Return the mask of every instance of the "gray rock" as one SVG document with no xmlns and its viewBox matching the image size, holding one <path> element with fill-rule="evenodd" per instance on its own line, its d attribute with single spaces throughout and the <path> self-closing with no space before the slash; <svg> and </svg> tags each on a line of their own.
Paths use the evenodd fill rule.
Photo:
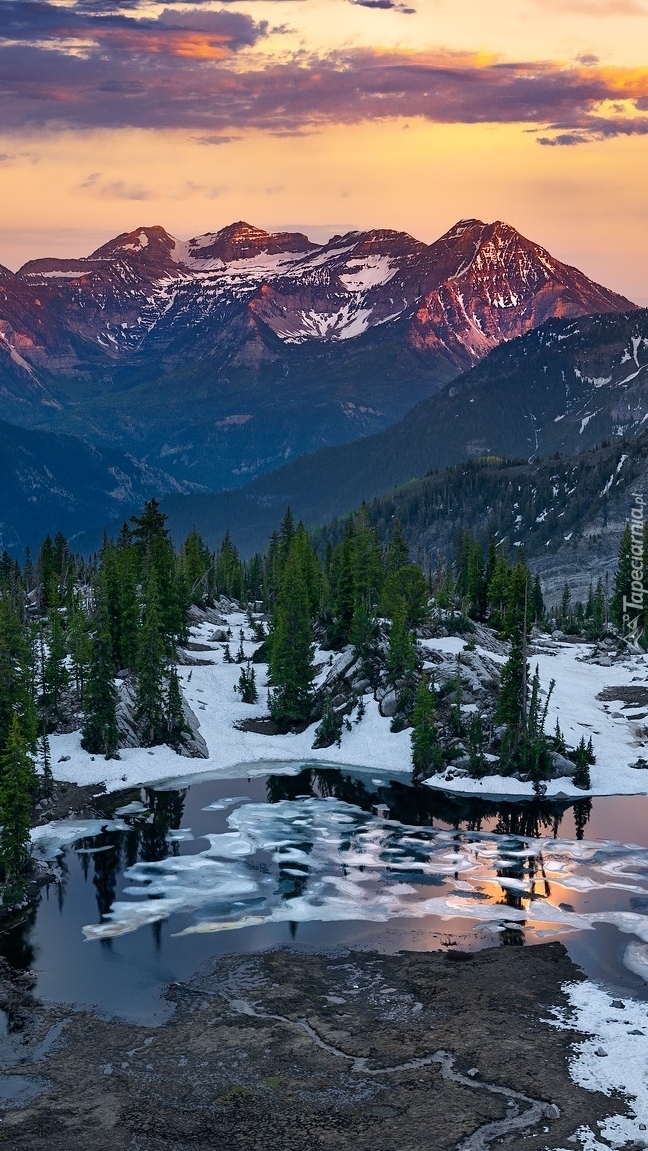
<svg viewBox="0 0 648 1151">
<path fill-rule="evenodd" d="M 380 703 L 380 710 L 382 715 L 386 717 L 392 717 L 396 714 L 397 706 L 397 696 L 395 691 L 389 691 L 383 698 Z"/>
<path fill-rule="evenodd" d="M 577 767 L 570 759 L 554 751 L 552 758 L 553 768 L 548 778 L 555 779 L 567 776 L 572 778 L 575 773 Z"/>
</svg>

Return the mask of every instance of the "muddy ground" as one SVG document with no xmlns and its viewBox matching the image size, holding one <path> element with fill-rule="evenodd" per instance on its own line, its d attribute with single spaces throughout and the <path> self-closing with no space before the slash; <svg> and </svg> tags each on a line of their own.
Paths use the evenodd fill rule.
<svg viewBox="0 0 648 1151">
<path fill-rule="evenodd" d="M 583 1036 L 554 1029 L 545 1021 L 552 1006 L 565 1006 L 561 983 L 580 978 L 560 943 L 529 947 L 502 947 L 476 953 L 403 953 L 393 956 L 365 952 L 309 955 L 286 950 L 222 958 L 188 982 L 167 988 L 175 1012 L 158 1027 L 136 1026 L 59 1006 L 45 1006 L 33 997 L 31 977 L 17 974 L 5 964 L 0 970 L 0 1005 L 7 1012 L 9 1036 L 0 1039 L 5 1058 L 0 1087 L 8 1101 L 0 1113 L 0 1146 L 16 1151 L 344 1151 L 479 1151 L 496 1145 L 517 1150 L 564 1147 L 579 1126 L 596 1122 L 625 1104 L 577 1088 L 567 1072 L 570 1045 Z"/>
</svg>

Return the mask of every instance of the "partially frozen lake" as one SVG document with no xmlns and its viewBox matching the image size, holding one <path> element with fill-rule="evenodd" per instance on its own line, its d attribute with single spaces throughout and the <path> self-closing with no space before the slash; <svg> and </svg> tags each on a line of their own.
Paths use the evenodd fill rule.
<svg viewBox="0 0 648 1151">
<path fill-rule="evenodd" d="M 498 942 L 515 945 L 559 937 L 589 976 L 616 988 L 642 994 L 648 972 L 648 797 L 606 797 L 569 804 L 499 804 L 453 798 L 376 773 L 317 766 L 295 773 L 213 780 L 128 794 L 111 821 L 63 821 L 37 830 L 35 848 L 44 858 L 57 860 L 62 882 L 45 889 L 31 921 L 0 938 L 0 947 L 15 964 L 31 967 L 38 975 L 38 993 L 46 999 L 96 1006 L 103 1011 L 143 1020 L 162 1019 L 168 1009 L 158 993 L 163 984 L 184 978 L 204 959 L 223 952 L 245 952 L 287 944 L 303 949 L 366 947 L 387 951 L 482 947 Z"/>
</svg>

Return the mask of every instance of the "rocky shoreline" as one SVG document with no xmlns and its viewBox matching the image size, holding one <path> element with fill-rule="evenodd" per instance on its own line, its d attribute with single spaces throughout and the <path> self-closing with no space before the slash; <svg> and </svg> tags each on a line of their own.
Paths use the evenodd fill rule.
<svg viewBox="0 0 648 1151">
<path fill-rule="evenodd" d="M 6 1013 L 8 1031 L 2 1042 L 0 1146 L 19 1151 L 187 1151 L 346 1151 L 351 1146 L 358 1151 L 476 1151 L 500 1144 L 510 1151 L 526 1151 L 530 1144 L 545 1149 L 564 1148 L 578 1128 L 627 1111 L 626 1102 L 578 1087 L 569 1076 L 571 1046 L 584 1035 L 552 1024 L 552 1011 L 568 1009 L 563 985 L 582 978 L 559 943 L 527 947 L 501 947 L 474 953 L 441 952 L 389 955 L 367 952 L 308 954 L 287 950 L 221 957 L 183 984 L 172 984 L 164 992 L 174 1011 L 166 1022 L 154 1028 L 105 1018 L 61 1004 L 45 1005 L 34 996 L 32 976 L 0 966 L 0 1006 Z"/>
</svg>

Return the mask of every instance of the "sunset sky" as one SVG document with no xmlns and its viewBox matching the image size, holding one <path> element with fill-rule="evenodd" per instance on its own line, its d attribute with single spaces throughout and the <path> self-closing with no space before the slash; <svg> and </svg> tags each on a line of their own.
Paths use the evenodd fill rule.
<svg viewBox="0 0 648 1151">
<path fill-rule="evenodd" d="M 429 243 L 461 217 L 505 220 L 561 258 L 640 303 L 648 304 L 648 0 L 284 0 L 242 0 L 155 4 L 145 0 L 2 0 L 0 29 L 0 262 L 14 269 L 33 255 L 85 255 L 113 235 L 142 225 L 161 224 L 182 239 L 243 219 L 269 229 L 297 228 L 317 239 L 352 228 L 387 227 L 402 229 Z"/>
</svg>

